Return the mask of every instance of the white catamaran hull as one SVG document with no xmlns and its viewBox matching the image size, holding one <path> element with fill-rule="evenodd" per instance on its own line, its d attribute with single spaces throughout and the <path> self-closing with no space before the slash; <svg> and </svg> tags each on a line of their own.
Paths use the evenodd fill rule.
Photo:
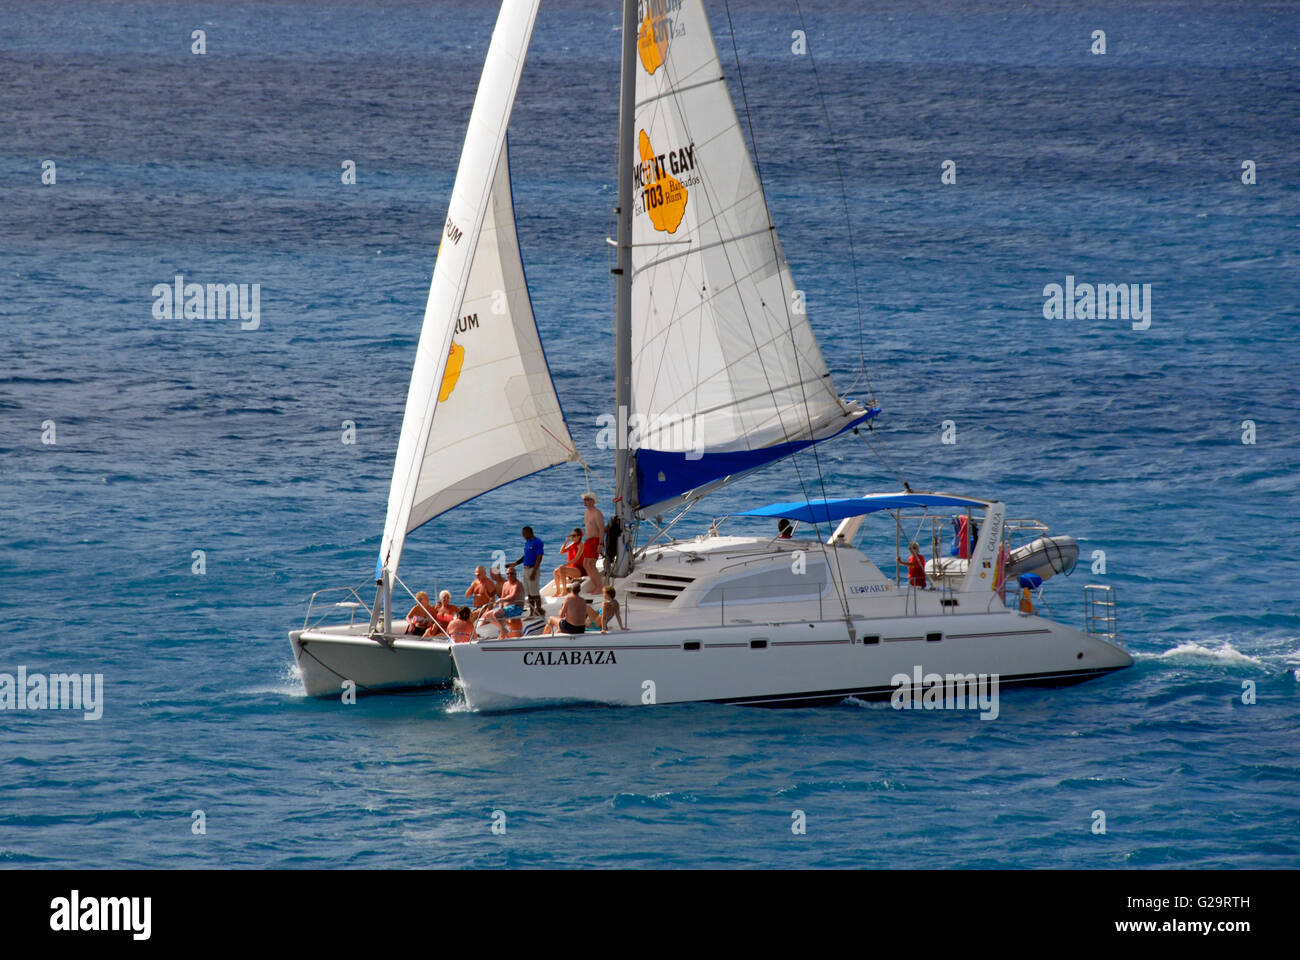
<svg viewBox="0 0 1300 960">
<path fill-rule="evenodd" d="M 471 708 L 503 709 L 547 703 L 590 702 L 619 705 L 705 701 L 761 705 L 808 705 L 837 702 L 850 696 L 862 699 L 886 699 L 894 692 L 896 674 L 912 676 L 918 666 L 924 674 L 998 674 L 1000 686 L 1070 684 L 1132 664 L 1131 656 L 1109 641 L 1036 616 L 1008 612 L 854 620 L 856 640 L 851 640 L 843 621 L 693 628 L 456 644 L 451 654 Z"/>
<path fill-rule="evenodd" d="M 448 686 L 452 680 L 452 666 L 448 642 L 407 638 L 395 639 L 390 646 L 365 636 L 330 630 L 307 630 L 290 632 L 291 645 L 307 694 L 313 697 L 339 697 L 345 691 L 344 680 L 353 681 L 356 693 Z"/>
</svg>

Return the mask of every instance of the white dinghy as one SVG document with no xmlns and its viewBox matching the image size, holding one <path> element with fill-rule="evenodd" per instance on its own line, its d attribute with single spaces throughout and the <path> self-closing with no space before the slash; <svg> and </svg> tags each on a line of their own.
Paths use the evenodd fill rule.
<svg viewBox="0 0 1300 960">
<path fill-rule="evenodd" d="M 707 494 L 806 448 L 869 424 L 881 410 L 838 394 L 778 240 L 733 104 L 701 0 L 623 4 L 616 286 L 614 513 L 606 533 L 602 572 L 618 589 L 626 631 L 475 639 L 462 643 L 404 638 L 393 595 L 405 535 L 434 516 L 516 477 L 577 457 L 541 352 L 518 261 L 503 140 L 539 0 L 504 0 L 471 118 L 434 277 L 403 423 L 369 618 L 351 619 L 365 605 L 358 590 L 347 595 L 349 624 L 293 631 L 290 638 L 309 693 L 335 696 L 347 679 L 369 690 L 443 683 L 453 675 L 472 708 L 492 709 L 574 702 L 628 705 L 698 701 L 770 705 L 802 705 L 892 696 L 901 676 L 999 677 L 1001 685 L 1073 683 L 1132 664 L 1118 644 L 1113 590 L 1088 587 L 1085 631 L 1049 620 L 1043 599 L 1006 593 L 1010 540 L 1004 505 L 996 501 L 913 489 L 837 499 L 805 497 L 722 518 L 695 539 L 670 539 L 670 529 Z M 484 315 L 486 290 L 504 282 L 510 294 L 509 337 L 492 344 L 516 373 L 510 397 L 501 396 L 499 375 L 476 380 L 479 348 L 465 318 Z M 961 570 L 944 568 L 931 581 L 903 566 L 916 530 L 951 522 L 956 512 L 974 536 Z M 883 531 L 895 572 L 890 577 L 859 548 L 879 526 L 876 515 L 893 521 Z M 721 530 L 780 518 L 800 527 L 788 538 Z M 464 426 L 469 393 L 497 419 Z M 550 585 L 543 593 L 549 613 L 562 604 Z"/>
</svg>

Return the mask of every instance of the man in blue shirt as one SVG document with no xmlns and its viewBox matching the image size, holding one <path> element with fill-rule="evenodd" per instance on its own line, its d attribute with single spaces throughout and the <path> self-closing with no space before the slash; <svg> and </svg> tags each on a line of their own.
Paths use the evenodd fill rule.
<svg viewBox="0 0 1300 960">
<path fill-rule="evenodd" d="M 531 527 L 524 527 L 521 532 L 525 542 L 524 554 L 514 563 L 519 567 L 519 576 L 524 585 L 527 596 L 530 616 L 541 616 L 543 613 L 541 601 L 539 576 L 544 550 L 543 541 L 536 537 Z"/>
</svg>

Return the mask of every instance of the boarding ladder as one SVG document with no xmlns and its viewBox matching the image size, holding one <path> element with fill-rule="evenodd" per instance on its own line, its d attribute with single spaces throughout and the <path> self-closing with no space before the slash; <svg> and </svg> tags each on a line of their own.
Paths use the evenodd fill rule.
<svg viewBox="0 0 1300 960">
<path fill-rule="evenodd" d="M 1114 586 L 1107 585 L 1089 584 L 1084 587 L 1084 610 L 1085 632 L 1104 637 L 1112 641 L 1118 641 L 1118 609 Z"/>
</svg>

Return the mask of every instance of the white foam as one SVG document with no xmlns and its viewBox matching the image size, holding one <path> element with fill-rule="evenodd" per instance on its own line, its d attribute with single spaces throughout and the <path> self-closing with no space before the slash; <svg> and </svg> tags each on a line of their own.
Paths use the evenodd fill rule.
<svg viewBox="0 0 1300 960">
<path fill-rule="evenodd" d="M 1224 641 L 1216 648 L 1192 641 L 1179 644 L 1173 648 L 1157 655 L 1157 659 L 1176 659 L 1206 660 L 1222 663 L 1246 663 L 1261 667 L 1266 665 L 1257 658 L 1246 654 L 1237 649 L 1228 641 Z"/>
<path fill-rule="evenodd" d="M 270 695 L 306 698 L 305 686 L 299 668 L 295 663 L 283 665 L 278 682 L 273 685 L 248 688 L 239 691 L 243 695 Z"/>
</svg>

